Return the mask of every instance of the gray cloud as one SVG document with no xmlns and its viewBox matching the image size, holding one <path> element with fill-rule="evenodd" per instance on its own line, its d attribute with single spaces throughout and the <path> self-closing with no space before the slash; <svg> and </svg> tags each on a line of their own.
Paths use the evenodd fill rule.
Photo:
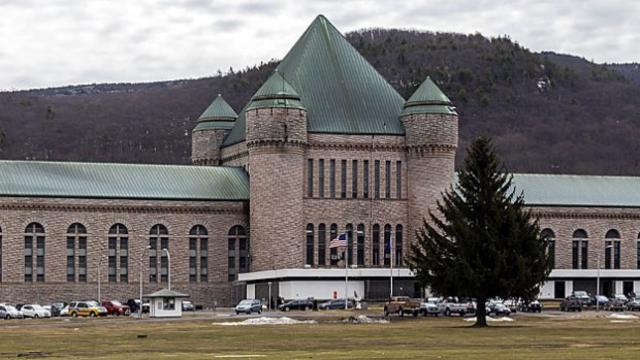
<svg viewBox="0 0 640 360">
<path fill-rule="evenodd" d="M 600 1 L 584 0 L 578 3 L 569 1 L 525 0 L 502 1 L 488 0 L 437 1 L 433 0 L 379 0 L 374 2 L 365 0 L 291 0 L 269 1 L 245 0 L 101 0 L 77 2 L 62 0 L 0 0 L 0 13 L 4 14 L 0 26 L 0 37 L 3 41 L 0 59 L 0 88 L 5 89 L 56 86 L 65 84 L 122 81 L 146 81 L 207 76 L 214 74 L 217 69 L 240 68 L 283 56 L 318 13 L 325 14 L 343 34 L 361 28 L 381 27 L 468 33 L 480 32 L 488 36 L 508 35 L 514 40 L 535 51 L 548 50 L 573 54 L 600 62 L 626 62 L 639 61 L 640 45 L 640 3 L 621 0 Z"/>
</svg>

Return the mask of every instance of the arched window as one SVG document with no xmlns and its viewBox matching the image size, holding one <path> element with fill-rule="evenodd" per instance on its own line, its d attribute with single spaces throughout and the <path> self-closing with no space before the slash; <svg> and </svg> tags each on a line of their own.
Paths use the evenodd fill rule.
<svg viewBox="0 0 640 360">
<path fill-rule="evenodd" d="M 305 264 L 308 265 L 313 265 L 314 246 L 314 225 L 312 224 L 307 224 L 306 229 L 306 249 Z"/>
<path fill-rule="evenodd" d="M 549 256 L 550 260 L 551 258 L 552 268 L 555 268 L 555 234 L 551 229 L 547 228 L 546 228 L 541 231 L 540 235 L 542 240 L 546 241 Z"/>
<path fill-rule="evenodd" d="M 365 260 L 365 249 L 364 251 L 365 245 L 365 225 L 360 223 L 357 227 L 357 243 L 356 241 L 357 249 L 357 265 L 360 266 L 364 266 Z"/>
<path fill-rule="evenodd" d="M 25 282 L 32 282 L 33 280 L 34 257 L 35 257 L 36 279 L 37 282 L 45 282 L 45 232 L 43 226 L 38 223 L 31 223 L 25 228 L 24 244 L 25 252 L 24 250 L 25 258 Z M 33 251 L 35 246 L 36 252 Z"/>
<path fill-rule="evenodd" d="M 398 225 L 396 226 L 395 247 L 395 265 L 399 267 L 404 265 L 403 264 L 403 227 L 402 225 Z"/>
<path fill-rule="evenodd" d="M 161 224 L 157 224 L 152 227 L 150 231 L 149 244 L 149 282 L 158 282 L 158 272 L 160 272 L 160 281 L 165 283 L 168 279 L 168 260 L 166 252 L 162 250 L 166 248 L 169 252 L 169 237 L 167 228 Z M 160 271 L 158 271 L 158 254 L 160 257 Z"/>
<path fill-rule="evenodd" d="M 620 262 L 621 254 L 621 248 L 620 233 L 615 229 L 610 229 L 605 236 L 606 241 L 605 242 L 605 269 L 620 269 L 621 261 Z"/>
<path fill-rule="evenodd" d="M 110 227 L 108 234 L 108 276 L 109 282 L 117 282 L 119 273 L 121 282 L 128 282 L 128 230 L 125 225 L 118 223 Z"/>
<path fill-rule="evenodd" d="M 353 237 L 354 235 L 354 231 L 353 224 L 347 224 L 346 226 L 347 240 L 347 260 L 349 265 L 353 265 L 353 253 L 354 249 L 353 247 L 354 241 Z"/>
<path fill-rule="evenodd" d="M 384 227 L 384 264 L 385 268 L 390 266 L 391 254 L 390 255 L 391 249 L 391 242 L 392 228 L 390 224 L 386 224 Z"/>
<path fill-rule="evenodd" d="M 330 249 L 330 265 L 334 266 L 338 264 L 338 258 L 337 247 L 336 249 L 335 247 Z M 336 223 L 330 225 L 330 234 L 329 239 L 332 240 L 336 238 L 338 234 L 337 225 Z"/>
<path fill-rule="evenodd" d="M 578 229 L 573 232 L 572 249 L 572 265 L 574 269 L 588 269 L 588 235 L 586 231 L 582 229 Z"/>
<path fill-rule="evenodd" d="M 228 234 L 228 281 L 233 281 L 236 279 L 237 269 L 239 268 L 240 273 L 248 271 L 248 243 L 245 228 L 239 225 L 236 225 L 231 228 Z M 236 258 L 238 258 L 238 264 L 236 264 Z"/>
<path fill-rule="evenodd" d="M 189 276 L 190 282 L 198 282 L 198 273 L 201 282 L 208 282 L 208 230 L 202 225 L 197 225 L 192 227 L 189 233 Z"/>
<path fill-rule="evenodd" d="M 76 258 L 77 256 L 78 281 L 82 282 L 86 282 L 86 277 L 87 267 L 86 260 L 87 238 L 87 233 L 86 229 L 82 224 L 74 223 L 68 227 L 67 232 L 66 244 L 67 250 L 67 282 L 76 282 Z"/>
<path fill-rule="evenodd" d="M 373 225 L 372 234 L 372 265 L 377 266 L 380 264 L 380 226 L 379 224 L 375 224 Z"/>
<path fill-rule="evenodd" d="M 637 269 L 640 269 L 640 232 L 638 235 L 638 239 L 636 249 L 636 255 Z"/>
<path fill-rule="evenodd" d="M 326 264 L 326 227 L 324 223 L 322 223 L 318 225 L 318 265 L 321 266 L 325 266 Z"/>
</svg>

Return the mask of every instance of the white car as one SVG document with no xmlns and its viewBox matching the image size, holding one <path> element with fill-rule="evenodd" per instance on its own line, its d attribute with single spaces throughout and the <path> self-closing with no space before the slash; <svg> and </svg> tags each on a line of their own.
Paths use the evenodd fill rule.
<svg viewBox="0 0 640 360">
<path fill-rule="evenodd" d="M 437 316 L 441 314 L 440 307 L 439 309 L 438 303 L 439 303 L 441 299 L 436 297 L 432 297 L 425 299 L 421 304 L 420 308 L 420 312 L 423 316 L 432 315 Z"/>
<path fill-rule="evenodd" d="M 51 317 L 51 313 L 38 304 L 26 304 L 21 308 L 21 312 L 22 312 L 24 317 L 27 318 L 49 318 Z"/>
<path fill-rule="evenodd" d="M 70 316 L 70 310 L 69 305 L 65 305 L 60 312 L 60 314 L 59 316 L 63 317 Z"/>
</svg>

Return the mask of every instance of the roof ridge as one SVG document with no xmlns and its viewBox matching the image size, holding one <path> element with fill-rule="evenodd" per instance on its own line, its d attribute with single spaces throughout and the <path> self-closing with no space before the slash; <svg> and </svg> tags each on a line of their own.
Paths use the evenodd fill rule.
<svg viewBox="0 0 640 360">
<path fill-rule="evenodd" d="M 163 167 L 182 168 L 205 169 L 212 169 L 216 170 L 225 169 L 243 169 L 242 166 L 205 166 L 181 164 L 157 164 L 135 163 L 104 162 L 93 162 L 71 161 L 59 161 L 37 160 L 22 160 L 0 159 L 0 163 L 12 163 L 35 164 L 60 165 L 88 165 L 107 166 L 114 165 L 112 166 L 143 167 Z"/>
</svg>

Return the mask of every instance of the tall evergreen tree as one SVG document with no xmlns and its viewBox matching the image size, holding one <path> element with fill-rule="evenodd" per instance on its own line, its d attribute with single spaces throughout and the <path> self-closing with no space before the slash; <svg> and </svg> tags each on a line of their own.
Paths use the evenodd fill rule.
<svg viewBox="0 0 640 360">
<path fill-rule="evenodd" d="M 486 327 L 486 301 L 492 297 L 530 299 L 538 294 L 540 285 L 547 277 L 551 269 L 551 262 L 547 254 L 546 242 L 541 237 L 537 220 L 525 206 L 522 194 L 517 195 L 512 185 L 512 175 L 508 174 L 495 152 L 490 140 L 486 138 L 479 138 L 471 145 L 463 168 L 458 175 L 458 183 L 443 194 L 443 200 L 437 204 L 438 211 L 430 214 L 430 221 L 425 220 L 422 228 L 418 233 L 418 241 L 412 245 L 412 254 L 409 258 L 409 263 L 419 282 L 437 293 L 449 296 L 471 297 L 477 300 L 476 321 L 475 326 Z"/>
</svg>

